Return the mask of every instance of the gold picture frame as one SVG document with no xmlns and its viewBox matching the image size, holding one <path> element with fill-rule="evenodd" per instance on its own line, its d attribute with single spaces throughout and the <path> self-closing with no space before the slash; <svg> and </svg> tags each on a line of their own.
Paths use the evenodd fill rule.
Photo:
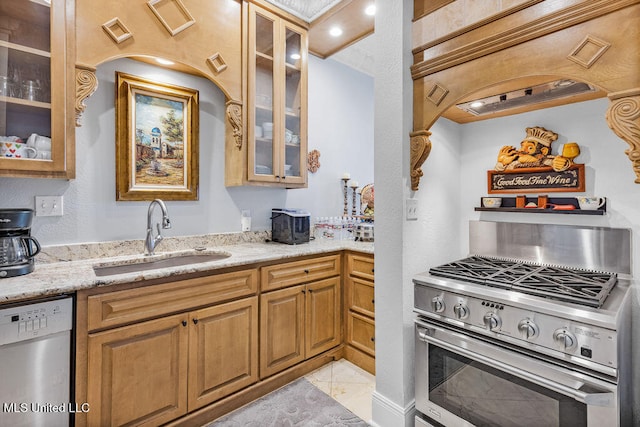
<svg viewBox="0 0 640 427">
<path fill-rule="evenodd" d="M 116 201 L 134 201 L 159 199 L 170 200 L 198 200 L 199 118 L 199 94 L 197 90 L 159 82 L 116 71 Z"/>
</svg>

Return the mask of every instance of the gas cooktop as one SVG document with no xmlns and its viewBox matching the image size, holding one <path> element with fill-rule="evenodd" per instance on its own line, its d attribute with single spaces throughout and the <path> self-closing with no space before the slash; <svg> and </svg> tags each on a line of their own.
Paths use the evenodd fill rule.
<svg viewBox="0 0 640 427">
<path fill-rule="evenodd" d="M 503 259 L 479 256 L 471 256 L 466 258 L 431 268 L 428 272 L 435 276 L 445 277 L 498 288 L 508 289 L 537 296 L 599 308 L 603 303 L 617 282 L 617 275 L 613 273 L 585 270 L 559 266 L 541 265 L 517 260 Z"/>
</svg>

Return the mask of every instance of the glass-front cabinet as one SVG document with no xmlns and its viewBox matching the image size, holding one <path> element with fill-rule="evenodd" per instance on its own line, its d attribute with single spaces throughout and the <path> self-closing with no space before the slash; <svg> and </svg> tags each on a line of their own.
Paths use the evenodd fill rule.
<svg viewBox="0 0 640 427">
<path fill-rule="evenodd" d="M 307 140 L 307 31 L 251 3 L 249 7 L 249 31 L 248 112 L 248 181 L 252 182 L 273 183 L 290 188 L 306 186 L 307 176 L 306 164 Z"/>
<path fill-rule="evenodd" d="M 0 176 L 62 178 L 74 178 L 75 170 L 73 119 L 64 112 L 73 112 L 73 103 L 66 105 L 72 97 L 65 95 L 75 93 L 73 74 L 68 72 L 67 46 L 74 38 L 67 33 L 67 5 L 73 3 L 65 0 L 0 0 Z"/>
</svg>

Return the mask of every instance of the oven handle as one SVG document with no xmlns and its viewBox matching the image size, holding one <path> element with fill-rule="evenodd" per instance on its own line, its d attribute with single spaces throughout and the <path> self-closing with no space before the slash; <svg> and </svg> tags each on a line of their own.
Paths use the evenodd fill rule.
<svg viewBox="0 0 640 427">
<path fill-rule="evenodd" d="M 530 373 L 525 371 L 519 370 L 507 364 L 481 355 L 468 350 L 448 343 L 432 336 L 437 331 L 433 328 L 427 328 L 423 326 L 417 327 L 419 339 L 428 343 L 433 343 L 450 351 L 499 369 L 506 373 L 516 376 L 552 390 L 561 394 L 571 397 L 576 400 L 591 406 L 612 406 L 614 396 L 612 392 L 595 393 L 586 393 L 579 390 Z"/>
</svg>

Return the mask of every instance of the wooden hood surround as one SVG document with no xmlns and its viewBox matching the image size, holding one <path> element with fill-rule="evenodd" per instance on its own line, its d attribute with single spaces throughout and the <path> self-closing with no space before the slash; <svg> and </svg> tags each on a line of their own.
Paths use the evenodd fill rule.
<svg viewBox="0 0 640 427">
<path fill-rule="evenodd" d="M 178 65 L 174 69 L 205 77 L 215 84 L 225 93 L 227 118 L 225 137 L 241 149 L 243 139 L 243 75 L 242 58 L 243 29 L 246 25 L 246 18 L 241 0 L 148 0 L 143 1 L 117 0 L 100 1 L 90 0 L 75 0 L 76 26 L 76 126 L 80 126 L 80 119 L 86 107 L 85 101 L 96 91 L 98 83 L 95 73 L 97 65 L 116 59 L 126 57 L 149 61 L 156 57 L 175 61 Z"/>
<path fill-rule="evenodd" d="M 417 191 L 422 173 L 421 166 L 431 151 L 430 126 L 450 108 L 472 94 L 487 92 L 499 93 L 520 88 L 517 81 L 571 79 L 591 84 L 609 98 L 610 104 L 605 118 L 612 131 L 630 146 L 625 152 L 631 161 L 636 176 L 635 183 L 640 183 L 640 0 L 523 0 L 516 5 L 497 14 L 432 41 L 420 41 L 414 36 L 412 75 L 414 100 L 413 131 L 410 136 L 411 152 L 411 176 L 412 190 Z M 419 24 L 421 11 L 425 11 L 430 2 L 426 0 L 414 0 L 414 27 Z M 443 1 L 443 6 L 453 2 Z"/>
</svg>

